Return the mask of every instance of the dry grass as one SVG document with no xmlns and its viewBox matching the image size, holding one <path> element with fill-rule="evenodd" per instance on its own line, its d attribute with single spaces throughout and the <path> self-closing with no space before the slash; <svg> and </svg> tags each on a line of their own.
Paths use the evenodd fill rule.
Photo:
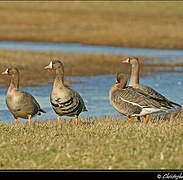
<svg viewBox="0 0 183 180">
<path fill-rule="evenodd" d="M 67 120 L 63 122 L 61 127 L 57 126 L 54 120 L 35 122 L 29 128 L 26 124 L 21 123 L 16 127 L 10 124 L 0 123 L 0 168 L 3 169 L 117 169 L 183 169 L 182 148 L 182 138 L 183 118 L 181 113 L 162 115 L 157 117 L 153 116 L 148 124 L 138 122 L 134 120 L 129 124 L 124 119 L 107 117 L 83 119 L 82 118 L 78 126 Z M 93 2 L 95 3 L 86 2 L 82 4 L 78 2 L 71 3 L 67 2 L 31 2 L 27 3 L 23 2 L 1 2 L 0 5 L 0 40 L 33 41 L 65 42 L 135 47 L 170 48 L 183 48 L 182 34 L 183 22 L 182 23 L 183 13 L 182 2 L 131 2 Z M 44 71 L 43 67 L 49 63 L 51 57 L 59 57 L 63 58 L 66 75 L 78 75 L 82 76 L 86 75 L 111 74 L 118 72 L 129 72 L 130 69 L 120 63 L 121 57 L 116 55 L 84 54 L 58 53 L 48 52 L 44 53 L 38 52 L 14 51 L 0 50 L 0 72 L 4 71 L 8 66 L 15 66 L 19 68 L 21 72 L 21 86 L 33 85 L 36 82 L 50 82 L 53 78 L 53 73 Z M 0 77 L 0 81 L 2 85 L 8 84 L 7 78 Z"/>
<path fill-rule="evenodd" d="M 53 81 L 54 76 L 54 72 L 44 70 L 44 67 L 50 62 L 50 58 L 61 58 L 64 64 L 65 70 L 65 76 L 85 76 L 105 74 L 113 74 L 121 71 L 126 72 L 130 71 L 121 62 L 122 57 L 118 55 L 113 55 L 91 54 L 78 54 L 70 53 L 48 52 L 38 52 L 22 51 L 18 51 L 0 50 L 0 72 L 5 71 L 6 68 L 13 66 L 20 68 L 21 78 L 20 84 L 23 86 L 41 85 L 38 83 Z M 1 87 L 8 84 L 8 77 L 1 76 L 0 80 L 1 84 Z"/>
<path fill-rule="evenodd" d="M 14 66 L 19 68 L 21 77 L 20 82 L 21 86 L 36 86 L 53 81 L 54 76 L 54 72 L 44 70 L 44 67 L 50 62 L 50 58 L 57 58 L 62 59 L 65 67 L 65 76 L 86 76 L 108 74 L 114 74 L 118 72 L 130 73 L 130 65 L 125 65 L 121 63 L 123 56 L 117 55 L 90 54 L 63 53 L 57 52 L 36 52 L 32 51 L 0 50 L 0 72 L 5 71 L 6 68 Z M 148 75 L 152 72 L 167 72 L 167 67 L 171 67 L 168 71 L 173 72 L 171 71 L 177 72 L 176 67 L 182 66 L 182 63 L 164 63 L 158 62 L 154 64 L 150 63 L 152 57 L 138 57 L 142 60 L 141 73 L 140 75 L 145 76 L 143 75 Z M 8 86 L 9 82 L 9 77 L 4 76 L 0 75 L 0 87 Z M 165 69 L 157 70 L 156 67 L 166 67 Z M 149 63 L 143 63 L 144 61 Z"/>
<path fill-rule="evenodd" d="M 30 3 L 22 2 L 0 2 L 0 20 L 1 24 L 0 29 L 0 40 L 31 41 L 63 42 L 78 43 L 105 45 L 110 45 L 128 47 L 171 48 L 178 48 L 182 49 L 183 45 L 183 41 L 182 34 L 183 24 L 182 20 L 183 16 L 183 2 L 73 2 L 28 2 Z"/>
<path fill-rule="evenodd" d="M 183 148 L 182 143 L 183 132 L 182 134 L 183 122 L 181 118 L 171 121 L 159 118 L 152 118 L 150 122 L 146 124 L 135 121 L 135 120 L 130 123 L 120 118 L 103 117 L 98 119 L 93 118 L 81 119 L 79 124 L 77 127 L 73 122 L 65 120 L 59 128 L 56 124 L 56 120 L 34 122 L 29 128 L 26 124 L 21 123 L 16 127 L 13 125 L 1 123 L 0 126 L 0 168 L 5 169 L 163 169 L 183 169 L 182 148 Z"/>
</svg>

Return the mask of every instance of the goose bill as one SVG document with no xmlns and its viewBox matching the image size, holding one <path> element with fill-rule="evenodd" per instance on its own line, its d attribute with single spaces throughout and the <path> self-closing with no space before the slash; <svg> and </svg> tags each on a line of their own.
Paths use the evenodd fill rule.
<svg viewBox="0 0 183 180">
<path fill-rule="evenodd" d="M 121 61 L 123 62 L 121 63 L 129 63 L 129 58 L 126 59 Z"/>
<path fill-rule="evenodd" d="M 6 71 L 2 72 L 2 75 L 7 75 L 9 70 L 7 68 Z"/>
<path fill-rule="evenodd" d="M 43 68 L 46 69 L 52 69 L 53 68 L 53 64 L 51 60 L 50 64 Z"/>
</svg>

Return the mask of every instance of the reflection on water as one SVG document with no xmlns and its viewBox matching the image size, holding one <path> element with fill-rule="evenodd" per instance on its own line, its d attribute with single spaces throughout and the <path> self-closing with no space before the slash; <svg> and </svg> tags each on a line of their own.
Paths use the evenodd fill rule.
<svg viewBox="0 0 183 180">
<path fill-rule="evenodd" d="M 99 76 L 79 77 L 68 77 L 73 81 L 81 81 L 85 83 L 79 84 L 73 84 L 71 88 L 72 88 L 80 93 L 84 100 L 88 110 L 88 112 L 81 113 L 80 117 L 89 117 L 93 116 L 98 117 L 107 115 L 112 116 L 120 116 L 118 112 L 115 111 L 109 102 L 109 90 L 111 86 L 115 83 L 115 75 L 103 75 Z M 150 86 L 167 97 L 167 98 L 180 104 L 182 104 L 183 100 L 183 82 L 182 73 L 164 73 L 160 74 L 156 74 L 152 76 L 144 77 L 140 79 L 141 84 Z M 41 87 L 33 87 L 21 88 L 21 89 L 30 93 L 36 98 L 41 106 L 47 113 L 41 116 L 37 116 L 33 118 L 34 120 L 55 119 L 56 115 L 52 109 L 50 104 L 49 97 L 52 90 L 52 83 L 47 86 Z M 7 109 L 5 101 L 5 96 L 8 88 L 0 88 L 0 97 L 1 101 L 0 106 L 0 122 L 13 122 L 13 117 Z M 69 118 L 68 116 L 63 118 Z"/>
</svg>

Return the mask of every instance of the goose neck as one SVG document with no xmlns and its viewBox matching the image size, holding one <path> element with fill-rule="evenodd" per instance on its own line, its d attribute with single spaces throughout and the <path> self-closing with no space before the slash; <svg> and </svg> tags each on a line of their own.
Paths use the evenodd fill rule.
<svg viewBox="0 0 183 180">
<path fill-rule="evenodd" d="M 63 70 L 60 69 L 56 69 L 56 75 L 54 83 L 54 86 L 64 86 L 64 74 Z"/>
<path fill-rule="evenodd" d="M 15 89 L 19 89 L 19 74 L 13 74 L 11 78 L 11 80 L 9 90 Z"/>
<path fill-rule="evenodd" d="M 139 73 L 140 67 L 138 63 L 134 64 L 132 64 L 131 72 L 130 83 L 129 81 L 129 86 L 133 86 L 134 85 L 139 84 Z"/>
</svg>

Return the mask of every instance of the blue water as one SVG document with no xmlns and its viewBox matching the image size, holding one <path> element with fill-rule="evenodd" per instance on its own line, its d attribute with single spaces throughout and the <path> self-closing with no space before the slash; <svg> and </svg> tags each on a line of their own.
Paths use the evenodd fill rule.
<svg viewBox="0 0 183 180">
<path fill-rule="evenodd" d="M 81 113 L 79 117 L 89 117 L 93 116 L 97 117 L 106 116 L 120 116 L 118 112 L 115 111 L 109 102 L 109 90 L 111 86 L 115 83 L 115 75 L 100 75 L 102 76 L 79 77 L 68 77 L 73 81 L 81 81 L 84 83 L 78 84 L 72 84 L 71 88 L 79 92 L 81 96 L 82 96 L 88 110 L 88 112 Z M 159 74 L 155 74 L 152 76 L 144 77 L 140 79 L 141 84 L 147 85 L 155 89 L 161 93 L 169 99 L 183 105 L 183 73 L 161 73 Z M 56 115 L 51 106 L 50 103 L 49 97 L 52 90 L 52 83 L 46 86 L 40 87 L 33 87 L 19 88 L 32 94 L 36 98 L 40 105 L 47 113 L 40 116 L 33 117 L 33 120 L 38 120 L 55 119 Z M 13 117 L 6 107 L 5 98 L 7 92 L 7 88 L 0 88 L 0 97 L 1 101 L 0 106 L 0 122 L 13 122 Z M 69 119 L 69 117 L 64 117 L 64 119 Z"/>
<path fill-rule="evenodd" d="M 55 43 L 35 42 L 24 42 L 4 41 L 0 41 L 0 48 L 3 49 L 18 50 L 39 51 L 46 52 L 51 51 L 77 53 L 92 53 L 113 54 L 126 55 L 147 56 L 154 56 L 155 61 L 156 60 L 167 61 L 182 61 L 183 59 L 183 50 L 173 50 L 159 49 L 139 48 L 126 48 L 110 46 L 89 45 L 80 44 L 74 43 Z"/>
<path fill-rule="evenodd" d="M 168 61 L 177 61 L 181 62 L 183 59 L 183 50 L 161 50 L 157 49 L 135 48 L 125 48 L 109 46 L 96 46 L 92 45 L 72 44 L 52 43 L 30 42 L 22 42 L 4 41 L 0 41 L 0 49 L 18 50 L 39 51 L 45 52 L 54 51 L 76 53 L 92 53 L 111 54 L 130 55 L 143 56 L 148 57 L 153 56 L 153 60 Z M 81 81 L 84 83 L 78 84 L 72 84 L 72 88 L 80 93 L 83 98 L 87 108 L 89 112 L 81 113 L 80 117 L 89 117 L 94 116 L 98 117 L 105 116 L 120 116 L 118 112 L 115 111 L 109 102 L 109 90 L 111 86 L 115 83 L 115 75 L 103 75 L 101 76 L 79 77 L 68 77 L 73 81 Z M 143 77 L 140 81 L 142 84 L 150 86 L 167 97 L 167 98 L 180 104 L 183 104 L 183 82 L 182 73 L 157 73 L 152 76 Z M 47 86 L 39 87 L 33 87 L 21 88 L 21 89 L 30 93 L 35 97 L 41 106 L 47 113 L 41 116 L 37 116 L 33 118 L 33 120 L 56 119 L 56 114 L 52 109 L 50 103 L 49 98 L 52 88 L 52 84 L 47 84 Z M 13 122 L 13 117 L 6 107 L 5 98 L 7 92 L 7 88 L 0 88 L 0 97 L 1 101 L 0 106 L 0 121 L 5 122 Z"/>
</svg>

